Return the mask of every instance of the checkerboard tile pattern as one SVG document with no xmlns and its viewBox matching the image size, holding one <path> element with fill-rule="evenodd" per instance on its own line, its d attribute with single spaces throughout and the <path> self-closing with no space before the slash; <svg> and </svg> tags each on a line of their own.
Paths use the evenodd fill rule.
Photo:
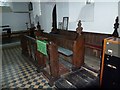
<svg viewBox="0 0 120 90">
<path fill-rule="evenodd" d="M 36 68 L 26 57 L 22 56 L 21 51 L 21 50 L 20 46 L 15 46 L 17 47 L 7 48 L 3 48 L 2 51 L 2 89 L 9 88 L 26 88 L 33 89 L 31 88 L 40 89 L 44 89 L 42 88 L 49 89 L 53 88 L 49 86 L 48 82 L 41 73 L 36 72 Z"/>
</svg>

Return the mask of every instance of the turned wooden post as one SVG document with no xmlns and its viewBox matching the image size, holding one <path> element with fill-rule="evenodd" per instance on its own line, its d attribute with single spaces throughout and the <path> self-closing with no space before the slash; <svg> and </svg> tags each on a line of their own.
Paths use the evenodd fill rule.
<svg viewBox="0 0 120 90">
<path fill-rule="evenodd" d="M 83 27 L 82 29 L 81 24 L 82 26 L 81 21 L 82 20 L 79 20 L 77 25 L 79 26 L 76 28 L 76 32 L 80 35 L 82 34 Z"/>
<path fill-rule="evenodd" d="M 85 39 L 83 34 L 82 36 L 82 32 L 83 28 L 81 27 L 82 23 L 81 25 L 81 20 L 79 20 L 78 24 L 78 28 L 77 26 L 76 31 L 78 34 L 76 38 L 76 41 L 74 41 L 73 50 L 72 64 L 74 65 L 73 68 L 73 69 L 76 68 L 80 68 L 84 63 L 85 47 Z M 78 47 L 79 44 L 80 47 Z"/>
</svg>

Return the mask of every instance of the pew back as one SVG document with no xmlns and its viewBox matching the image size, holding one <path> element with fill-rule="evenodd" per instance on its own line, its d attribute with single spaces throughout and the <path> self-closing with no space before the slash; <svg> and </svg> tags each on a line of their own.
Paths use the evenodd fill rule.
<svg viewBox="0 0 120 90">
<path fill-rule="evenodd" d="M 84 63 L 84 49 L 85 45 L 84 40 L 85 42 L 84 37 L 84 35 L 79 35 L 76 33 L 67 31 L 63 31 L 63 33 L 61 30 L 61 34 L 56 33 L 58 34 L 53 33 L 55 34 L 51 33 L 44 33 L 44 32 L 40 35 L 43 37 L 49 38 L 48 39 L 49 41 L 53 41 L 55 43 L 60 47 L 62 47 L 66 49 L 71 50 L 73 52 L 72 57 L 72 62 L 73 66 L 77 67 L 75 68 L 80 68 Z M 73 36 L 71 40 L 70 36 L 71 35 L 71 36 Z M 66 34 L 69 34 L 70 33 L 70 35 L 69 35 Z"/>
</svg>

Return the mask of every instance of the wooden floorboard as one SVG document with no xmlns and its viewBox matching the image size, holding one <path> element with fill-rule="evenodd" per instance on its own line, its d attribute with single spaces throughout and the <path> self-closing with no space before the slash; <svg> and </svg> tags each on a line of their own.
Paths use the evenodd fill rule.
<svg viewBox="0 0 120 90">
<path fill-rule="evenodd" d="M 95 77 L 97 76 L 95 76 L 90 72 L 83 68 L 80 69 L 74 72 L 70 73 L 64 77 L 60 78 L 57 82 L 56 80 L 55 86 L 60 89 L 61 88 L 99 88 L 99 76 Z"/>
</svg>

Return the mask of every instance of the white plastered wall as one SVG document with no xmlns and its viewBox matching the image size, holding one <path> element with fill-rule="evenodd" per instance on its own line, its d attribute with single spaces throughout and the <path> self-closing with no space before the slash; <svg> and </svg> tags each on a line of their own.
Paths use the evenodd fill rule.
<svg viewBox="0 0 120 90">
<path fill-rule="evenodd" d="M 118 10 L 119 22 L 119 28 L 118 33 L 119 31 L 119 38 L 120 36 L 120 0 L 118 3 Z"/>
</svg>

